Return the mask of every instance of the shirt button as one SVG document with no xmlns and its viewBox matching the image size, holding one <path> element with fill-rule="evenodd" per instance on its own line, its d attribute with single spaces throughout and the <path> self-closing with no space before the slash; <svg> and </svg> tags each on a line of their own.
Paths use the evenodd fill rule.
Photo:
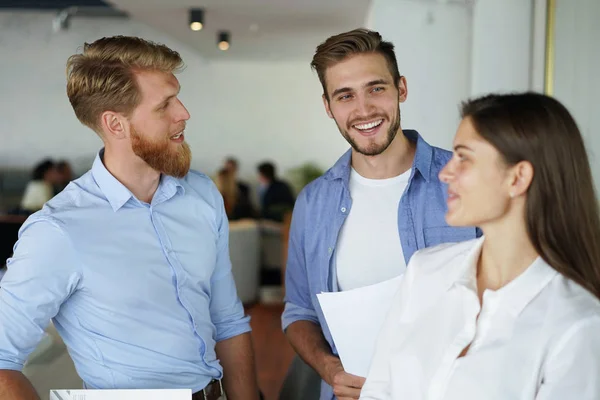
<svg viewBox="0 0 600 400">
<path fill-rule="evenodd" d="M 341 210 L 342 213 L 345 213 L 347 209 L 344 207 L 342 207 Z"/>
<path fill-rule="evenodd" d="M 329 247 L 328 249 L 328 253 L 331 254 L 333 249 L 331 248 L 333 247 Z"/>
</svg>

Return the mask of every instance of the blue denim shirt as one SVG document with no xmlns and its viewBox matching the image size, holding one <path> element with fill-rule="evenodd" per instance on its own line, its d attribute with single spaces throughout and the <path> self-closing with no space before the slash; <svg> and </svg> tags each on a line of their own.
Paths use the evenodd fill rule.
<svg viewBox="0 0 600 400">
<path fill-rule="evenodd" d="M 325 174 L 305 187 L 296 201 L 291 224 L 287 265 L 285 308 L 281 319 L 284 331 L 290 324 L 300 320 L 313 321 L 321 326 L 326 339 L 335 355 L 337 351 L 316 296 L 319 292 L 338 292 L 334 255 L 340 230 L 352 206 L 349 184 L 352 151 L 348 150 Z M 477 228 L 470 227 L 449 227 L 445 221 L 447 192 L 446 187 L 438 178 L 439 172 L 452 157 L 452 153 L 429 145 L 416 131 L 404 130 L 405 137 L 416 143 L 416 151 L 408 184 L 399 204 L 398 215 L 398 228 L 405 260 L 407 264 L 413 253 L 420 249 L 447 242 L 457 242 L 472 239 L 478 236 Z M 321 388 L 321 400 L 334 399 L 332 388 L 323 381 Z"/>
</svg>

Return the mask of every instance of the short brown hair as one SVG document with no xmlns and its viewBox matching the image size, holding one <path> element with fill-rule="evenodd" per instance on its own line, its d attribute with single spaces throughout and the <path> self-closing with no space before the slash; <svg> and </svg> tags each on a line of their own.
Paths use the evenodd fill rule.
<svg viewBox="0 0 600 400">
<path fill-rule="evenodd" d="M 600 215 L 590 166 L 583 138 L 574 119 L 566 108 L 553 98 L 538 93 L 521 93 L 523 94 L 488 95 L 463 103 L 461 117 L 470 119 L 479 135 L 498 150 L 506 164 L 511 166 L 523 161 L 531 163 L 534 170 L 534 176 L 527 194 L 525 219 L 529 238 L 537 252 L 551 267 L 582 286 L 600 299 Z"/>
<path fill-rule="evenodd" d="M 325 97 L 329 100 L 326 86 L 325 73 L 327 68 L 345 59 L 354 55 L 367 53 L 380 54 L 384 56 L 387 62 L 388 68 L 393 78 L 395 87 L 397 86 L 401 76 L 399 72 L 393 44 L 382 39 L 381 35 L 377 32 L 361 28 L 330 37 L 318 46 L 310 66 L 316 71 L 323 88 Z"/>
<path fill-rule="evenodd" d="M 77 117 L 81 123 L 100 133 L 99 117 L 103 112 L 109 110 L 122 113 L 129 116 L 140 102 L 139 89 L 134 76 L 134 71 L 149 70 L 172 72 L 180 70 L 183 66 L 183 62 L 179 54 L 166 46 L 135 37 L 120 36 L 102 38 L 90 44 L 85 43 L 82 54 L 72 55 L 67 62 L 67 95 Z"/>
</svg>

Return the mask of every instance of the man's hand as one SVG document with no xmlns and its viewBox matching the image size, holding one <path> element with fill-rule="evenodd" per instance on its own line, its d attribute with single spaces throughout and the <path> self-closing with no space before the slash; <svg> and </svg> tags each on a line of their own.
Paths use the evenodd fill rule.
<svg viewBox="0 0 600 400">
<path fill-rule="evenodd" d="M 304 361 L 314 369 L 321 377 L 328 384 L 333 387 L 334 394 L 341 400 L 359 399 L 361 389 L 366 379 L 346 373 L 343 368 L 339 357 L 332 354 L 330 346 L 326 341 L 319 325 L 310 321 L 304 321 L 300 320 L 290 324 L 286 330 L 286 334 L 292 346 Z"/>
<path fill-rule="evenodd" d="M 361 391 L 366 379 L 361 377 L 346 373 L 343 368 L 339 359 L 338 359 L 331 362 L 331 363 L 327 368 L 327 378 L 326 380 L 329 385 L 333 387 L 333 391 L 339 400 L 346 400 L 359 399 Z"/>
</svg>

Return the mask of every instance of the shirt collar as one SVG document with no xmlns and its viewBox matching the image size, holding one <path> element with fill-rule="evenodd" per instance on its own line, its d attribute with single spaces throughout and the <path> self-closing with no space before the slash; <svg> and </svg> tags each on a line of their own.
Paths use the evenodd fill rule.
<svg viewBox="0 0 600 400">
<path fill-rule="evenodd" d="M 130 191 L 111 174 L 106 168 L 103 163 L 104 149 L 101 149 L 95 158 L 92 168 L 92 175 L 97 184 L 115 212 L 121 208 L 133 195 Z"/>
<path fill-rule="evenodd" d="M 539 255 L 538 257 L 522 274 L 502 288 L 497 291 L 503 305 L 505 305 L 509 312 L 515 316 L 519 315 L 524 308 L 543 290 L 558 273 L 558 272 L 545 262 Z"/>
<path fill-rule="evenodd" d="M 460 285 L 465 286 L 472 290 L 477 291 L 476 274 L 477 264 L 481 251 L 484 240 L 483 236 L 475 240 L 475 244 L 467 254 L 460 267 L 455 270 L 452 278 L 448 282 L 449 284 L 448 288 L 449 288 L 455 285 Z"/>
<path fill-rule="evenodd" d="M 108 171 L 103 163 L 104 149 L 101 149 L 95 158 L 92 168 L 92 175 L 95 181 L 115 212 L 125 205 L 132 197 L 135 198 L 131 191 L 120 182 Z M 153 198 L 152 203 L 157 204 L 165 201 L 174 196 L 180 190 L 184 193 L 184 188 L 179 179 L 166 175 L 162 174 L 158 188 Z"/>
<path fill-rule="evenodd" d="M 172 176 L 161 174 L 159 186 L 153 198 L 152 203 L 154 206 L 168 200 L 174 196 L 178 193 L 185 194 L 185 189 L 181 182 L 181 180 Z"/>
<path fill-rule="evenodd" d="M 537 257 L 531 265 L 520 275 L 503 287 L 495 291 L 490 291 L 493 297 L 497 298 L 504 308 L 514 316 L 519 315 L 524 308 L 543 290 L 558 273 L 558 272 L 545 262 L 541 257 Z M 467 255 L 461 266 L 457 271 L 458 278 L 450 281 L 450 286 L 457 285 L 465 286 L 472 290 L 477 290 L 476 274 L 477 264 L 481 251 L 484 240 L 483 236 L 477 240 L 475 245 Z"/>
<path fill-rule="evenodd" d="M 411 180 L 417 170 L 427 182 L 430 180 L 431 165 L 433 156 L 433 149 L 421 136 L 416 130 L 402 130 L 403 134 L 411 141 L 416 143 L 416 150 L 413 162 L 411 175 L 409 180 Z M 352 152 L 350 148 L 327 172 L 324 177 L 329 180 L 341 179 L 348 184 L 350 176 L 351 158 Z"/>
</svg>

